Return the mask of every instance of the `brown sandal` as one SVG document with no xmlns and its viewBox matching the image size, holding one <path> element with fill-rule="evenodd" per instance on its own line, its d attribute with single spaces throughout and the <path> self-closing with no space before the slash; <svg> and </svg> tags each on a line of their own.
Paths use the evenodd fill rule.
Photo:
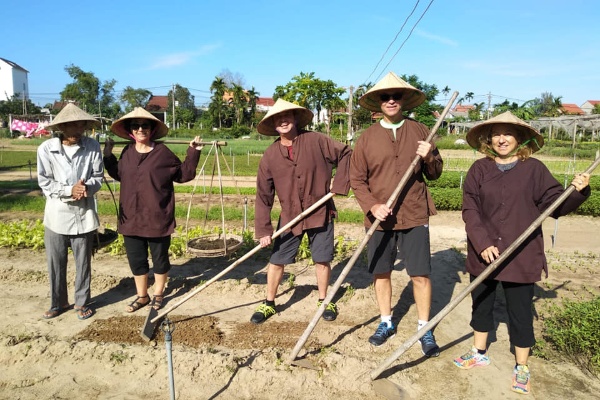
<svg viewBox="0 0 600 400">
<path fill-rule="evenodd" d="M 164 295 L 154 295 L 152 302 L 152 307 L 156 310 L 158 310 L 162 308 L 162 304 L 164 299 Z"/>
<path fill-rule="evenodd" d="M 128 308 L 124 311 L 131 313 L 132 313 L 144 307 L 150 303 L 150 297 L 148 294 L 144 296 L 136 296 L 136 298 L 127 306 Z M 146 299 L 147 297 L 148 301 L 144 303 L 143 303 L 138 300 L 145 299 Z"/>
</svg>

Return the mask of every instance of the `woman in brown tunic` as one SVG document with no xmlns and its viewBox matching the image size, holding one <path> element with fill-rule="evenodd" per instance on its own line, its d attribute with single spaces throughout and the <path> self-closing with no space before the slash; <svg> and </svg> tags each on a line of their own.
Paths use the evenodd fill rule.
<svg viewBox="0 0 600 400">
<path fill-rule="evenodd" d="M 468 241 L 468 250 L 466 266 L 472 281 L 530 226 L 561 194 L 564 190 L 544 164 L 529 156 L 544 145 L 543 137 L 526 123 L 508 111 L 470 129 L 467 135 L 468 143 L 488 157 L 475 161 L 468 172 L 464 187 L 462 214 L 465 222 Z M 516 364 L 513 371 L 512 390 L 526 395 L 530 390 L 530 373 L 527 365 L 530 349 L 535 343 L 533 327 L 533 305 L 534 283 L 540 280 L 543 271 L 547 276 L 547 267 L 541 226 L 501 265 L 471 293 L 473 304 L 471 324 L 474 330 L 474 342 L 470 351 L 453 361 L 456 366 L 464 369 L 491 364 L 487 349 L 488 332 L 494 329 L 493 310 L 497 284 L 501 282 L 506 300 L 510 341 L 515 349 Z M 571 183 L 576 189 L 552 215 L 556 219 L 576 209 L 590 195 L 589 174 L 577 174 Z"/>
</svg>

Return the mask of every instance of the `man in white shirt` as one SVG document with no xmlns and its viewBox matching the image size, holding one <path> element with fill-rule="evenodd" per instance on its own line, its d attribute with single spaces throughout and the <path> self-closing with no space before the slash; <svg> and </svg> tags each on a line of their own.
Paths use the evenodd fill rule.
<svg viewBox="0 0 600 400">
<path fill-rule="evenodd" d="M 67 286 L 67 273 L 68 247 L 72 248 L 76 266 L 75 291 L 75 301 L 74 308 L 79 319 L 87 319 L 95 312 L 87 305 L 91 298 L 91 261 L 94 233 L 99 226 L 99 222 L 94 195 L 101 187 L 103 176 L 102 155 L 100 145 L 96 140 L 83 135 L 85 130 L 99 125 L 98 121 L 92 116 L 70 103 L 58 114 L 48 128 L 60 132 L 59 136 L 46 141 L 39 146 L 37 156 L 38 183 L 46 199 L 44 215 L 45 236 L 44 236 L 47 258 L 51 300 L 51 308 L 42 315 L 47 319 L 54 318 L 70 307 Z"/>
</svg>

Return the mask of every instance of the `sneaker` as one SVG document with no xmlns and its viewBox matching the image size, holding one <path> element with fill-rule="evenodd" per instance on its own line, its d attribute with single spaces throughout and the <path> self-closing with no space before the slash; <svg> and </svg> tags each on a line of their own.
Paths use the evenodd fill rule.
<svg viewBox="0 0 600 400">
<path fill-rule="evenodd" d="M 490 364 L 490 360 L 488 354 L 480 354 L 476 348 L 472 347 L 470 351 L 455 359 L 453 361 L 456 366 L 462 369 L 469 369 L 478 366 L 486 366 Z"/>
<path fill-rule="evenodd" d="M 390 338 L 394 337 L 396 332 L 395 328 L 392 324 L 392 327 L 388 327 L 387 322 L 381 322 L 378 327 L 376 331 L 369 339 L 369 343 L 375 346 L 380 346 L 386 342 Z"/>
<path fill-rule="evenodd" d="M 530 390 L 530 374 L 529 369 L 527 365 L 518 365 L 513 369 L 513 374 L 511 390 L 518 393 L 523 394 L 529 394 Z"/>
<path fill-rule="evenodd" d="M 419 341 L 421 345 L 423 354 L 427 357 L 439 357 L 439 347 L 436 342 L 433 334 L 431 330 L 428 330 L 425 334 Z"/>
<path fill-rule="evenodd" d="M 336 304 L 332 302 L 330 302 L 325 309 L 323 313 L 322 318 L 326 321 L 333 321 L 337 318 L 338 312 L 338 310 Z M 322 301 L 318 301 L 317 307 L 321 307 Z"/>
<path fill-rule="evenodd" d="M 266 303 L 262 303 L 255 311 L 250 320 L 252 323 L 259 324 L 265 321 L 270 317 L 276 313 L 275 307 L 267 305 Z"/>
</svg>

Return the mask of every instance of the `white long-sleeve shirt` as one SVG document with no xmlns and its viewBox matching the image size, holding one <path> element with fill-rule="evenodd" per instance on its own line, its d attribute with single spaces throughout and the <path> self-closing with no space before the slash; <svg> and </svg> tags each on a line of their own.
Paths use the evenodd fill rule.
<svg viewBox="0 0 600 400">
<path fill-rule="evenodd" d="M 78 145 L 79 147 L 72 156 L 66 154 L 60 138 L 53 138 L 46 141 L 39 146 L 37 153 L 37 161 L 38 183 L 46 198 L 44 217 L 44 225 L 55 233 L 69 235 L 75 235 L 90 232 L 99 227 L 99 221 L 94 194 L 101 188 L 103 175 L 102 155 L 99 143 L 94 139 L 83 136 Z M 87 186 L 87 197 L 77 200 L 72 199 L 72 188 L 81 178 Z"/>
</svg>

